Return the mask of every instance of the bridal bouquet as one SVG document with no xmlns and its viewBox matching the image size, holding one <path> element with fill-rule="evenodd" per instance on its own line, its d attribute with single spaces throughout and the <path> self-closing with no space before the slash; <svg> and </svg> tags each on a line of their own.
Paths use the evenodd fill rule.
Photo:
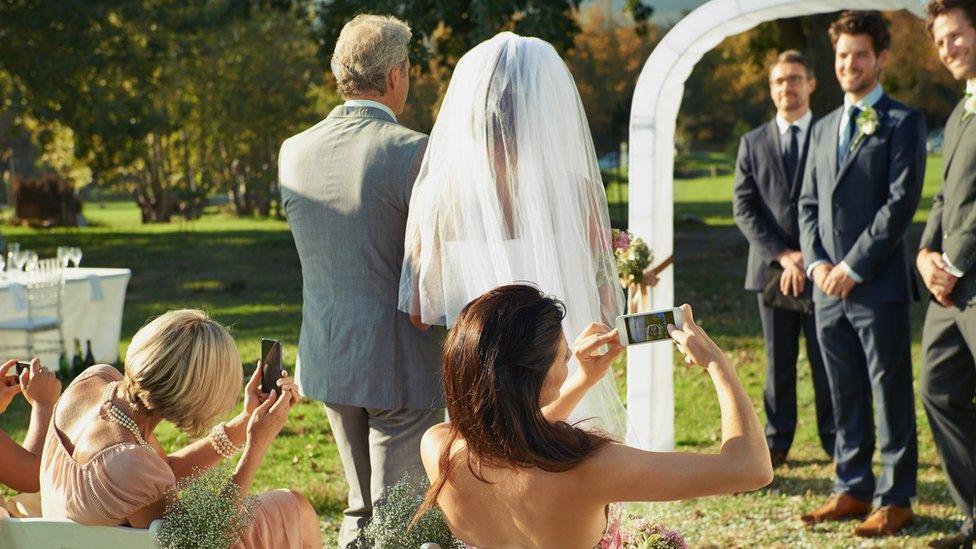
<svg viewBox="0 0 976 549">
<path fill-rule="evenodd" d="M 642 238 L 635 238 L 630 232 L 617 229 L 612 229 L 612 246 L 621 283 L 625 287 L 632 283 L 641 284 L 644 271 L 650 264 L 652 260 L 652 252 Z"/>
<path fill-rule="evenodd" d="M 239 488 L 230 481 L 232 471 L 229 464 L 213 467 L 198 476 L 184 478 L 176 485 L 177 496 L 167 506 L 162 527 L 157 534 L 159 545 L 165 549 L 226 549 L 239 539 L 251 521 L 257 500 L 254 496 L 241 497 Z"/>
<path fill-rule="evenodd" d="M 659 523 L 650 522 L 646 518 L 630 516 L 633 521 L 623 536 L 623 547 L 627 549 L 687 549 L 687 545 L 683 537 L 679 532 L 670 529 Z"/>
</svg>

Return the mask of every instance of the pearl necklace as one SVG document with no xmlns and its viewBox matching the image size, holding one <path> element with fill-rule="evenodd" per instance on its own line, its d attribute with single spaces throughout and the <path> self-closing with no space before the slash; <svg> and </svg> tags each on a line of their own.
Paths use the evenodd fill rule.
<svg viewBox="0 0 976 549">
<path fill-rule="evenodd" d="M 145 440 L 142 436 L 136 423 L 132 418 L 111 401 L 114 396 L 114 392 L 117 382 L 111 382 L 106 387 L 102 397 L 103 402 L 107 404 L 106 409 L 108 413 L 108 419 L 113 422 L 118 424 L 132 433 L 138 443 L 145 448 L 155 453 L 155 449 L 149 444 Z"/>
</svg>

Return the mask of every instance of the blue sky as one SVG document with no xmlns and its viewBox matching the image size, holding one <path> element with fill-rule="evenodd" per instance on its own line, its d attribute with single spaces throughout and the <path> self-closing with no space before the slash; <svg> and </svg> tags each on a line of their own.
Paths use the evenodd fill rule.
<svg viewBox="0 0 976 549">
<path fill-rule="evenodd" d="M 679 19 L 681 15 L 685 10 L 689 11 L 704 3 L 704 0 L 644 0 L 644 2 L 654 8 L 654 21 L 661 23 L 672 23 Z"/>
</svg>

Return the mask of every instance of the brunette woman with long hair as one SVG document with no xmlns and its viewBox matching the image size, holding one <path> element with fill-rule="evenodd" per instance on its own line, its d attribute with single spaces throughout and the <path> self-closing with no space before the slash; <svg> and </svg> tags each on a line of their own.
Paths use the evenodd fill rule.
<svg viewBox="0 0 976 549">
<path fill-rule="evenodd" d="M 622 351 L 616 330 L 592 323 L 570 348 L 562 331 L 564 304 L 529 285 L 512 284 L 489 291 L 464 307 L 445 345 L 443 375 L 450 421 L 429 429 L 422 442 L 422 459 L 432 485 L 417 517 L 436 505 L 442 510 L 454 535 L 472 547 L 555 547 L 566 548 L 619 547 L 620 541 L 615 502 L 674 500 L 757 489 L 771 482 L 772 470 L 761 425 L 730 361 L 694 321 L 689 305 L 682 306 L 685 322 L 681 329 L 668 327 L 687 363 L 705 368 L 715 384 L 722 414 L 722 447 L 718 454 L 651 452 L 619 444 L 601 433 L 583 430 L 565 421 L 587 390 L 606 374 L 612 362 Z M 567 363 L 575 355 L 581 367 L 569 377 Z"/>
</svg>

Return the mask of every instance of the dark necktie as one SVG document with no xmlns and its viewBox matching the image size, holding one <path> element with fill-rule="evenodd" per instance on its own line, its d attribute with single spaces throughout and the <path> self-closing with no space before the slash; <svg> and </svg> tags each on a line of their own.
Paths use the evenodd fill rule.
<svg viewBox="0 0 976 549">
<path fill-rule="evenodd" d="M 849 110 L 849 118 L 845 141 L 840 151 L 838 166 L 838 169 L 848 155 L 855 136 L 857 132 L 857 119 L 862 111 L 857 106 L 852 105 Z"/>
<path fill-rule="evenodd" d="M 792 125 L 788 128 L 789 138 L 786 142 L 786 146 L 783 157 L 788 183 L 792 184 L 795 180 L 799 160 L 798 139 L 799 128 L 795 125 Z"/>
</svg>

